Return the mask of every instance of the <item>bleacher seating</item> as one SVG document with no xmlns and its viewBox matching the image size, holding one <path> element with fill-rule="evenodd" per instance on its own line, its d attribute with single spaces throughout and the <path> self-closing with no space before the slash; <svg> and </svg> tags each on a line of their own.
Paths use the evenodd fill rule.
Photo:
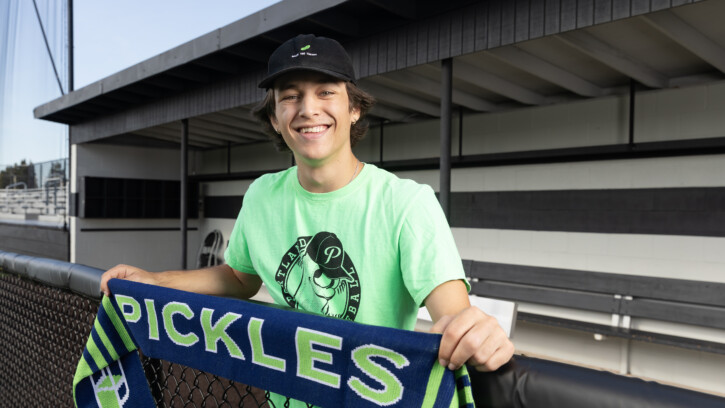
<svg viewBox="0 0 725 408">
<path fill-rule="evenodd" d="M 0 190 L 0 213 L 10 214 L 33 215 L 62 215 L 66 213 L 67 201 L 68 201 L 67 186 L 49 187 L 45 189 L 2 190 Z"/>
</svg>

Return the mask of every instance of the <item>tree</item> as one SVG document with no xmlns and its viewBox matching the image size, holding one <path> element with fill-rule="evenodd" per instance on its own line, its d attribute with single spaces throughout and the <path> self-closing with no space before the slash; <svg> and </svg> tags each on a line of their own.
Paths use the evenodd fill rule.
<svg viewBox="0 0 725 408">
<path fill-rule="evenodd" d="M 36 188 L 34 174 L 34 166 L 23 159 L 19 164 L 17 163 L 11 166 L 7 166 L 4 170 L 0 170 L 0 189 L 16 183 L 23 182 L 27 184 L 27 188 Z"/>
</svg>

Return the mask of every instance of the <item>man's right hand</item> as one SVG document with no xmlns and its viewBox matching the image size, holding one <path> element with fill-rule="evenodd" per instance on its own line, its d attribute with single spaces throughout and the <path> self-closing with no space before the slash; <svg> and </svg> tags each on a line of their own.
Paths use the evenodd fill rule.
<svg viewBox="0 0 725 408">
<path fill-rule="evenodd" d="M 110 296 L 110 291 L 108 287 L 108 281 L 113 278 L 124 279 L 143 283 L 154 284 L 158 284 L 154 273 L 135 267 L 121 264 L 110 269 L 102 275 L 100 289 L 106 296 Z"/>
</svg>

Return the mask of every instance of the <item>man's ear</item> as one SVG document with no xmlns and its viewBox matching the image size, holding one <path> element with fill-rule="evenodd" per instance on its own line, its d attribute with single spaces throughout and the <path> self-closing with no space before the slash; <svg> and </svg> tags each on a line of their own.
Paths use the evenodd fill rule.
<svg viewBox="0 0 725 408">
<path fill-rule="evenodd" d="M 360 109 L 357 107 L 353 107 L 351 110 L 351 121 L 352 123 L 356 123 L 360 118 Z"/>
<path fill-rule="evenodd" d="M 269 115 L 268 117 L 274 129 L 277 133 L 279 133 L 278 122 L 275 116 L 273 115 Z"/>
</svg>

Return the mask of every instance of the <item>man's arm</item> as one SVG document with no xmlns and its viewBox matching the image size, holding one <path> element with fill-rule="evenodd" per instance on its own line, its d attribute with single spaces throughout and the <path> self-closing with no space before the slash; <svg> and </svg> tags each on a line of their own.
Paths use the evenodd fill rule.
<svg viewBox="0 0 725 408">
<path fill-rule="evenodd" d="M 234 269 L 227 265 L 219 265 L 202 269 L 179 271 L 149 272 L 142 269 L 127 265 L 118 265 L 105 272 L 101 280 L 101 291 L 108 296 L 110 292 L 107 283 L 112 278 L 124 279 L 182 290 L 204 294 L 240 298 L 245 299 L 250 298 L 258 292 L 262 282 L 258 276 L 241 272 Z"/>
<path fill-rule="evenodd" d="M 510 360 L 514 351 L 514 345 L 508 338 L 496 319 L 486 314 L 476 307 L 470 305 L 465 285 L 460 279 L 441 284 L 432 291 L 425 300 L 425 304 L 434 322 L 431 332 L 443 333 L 439 353 L 439 362 L 443 365 L 455 370 L 467 362 L 480 371 L 494 371 Z"/>
</svg>

